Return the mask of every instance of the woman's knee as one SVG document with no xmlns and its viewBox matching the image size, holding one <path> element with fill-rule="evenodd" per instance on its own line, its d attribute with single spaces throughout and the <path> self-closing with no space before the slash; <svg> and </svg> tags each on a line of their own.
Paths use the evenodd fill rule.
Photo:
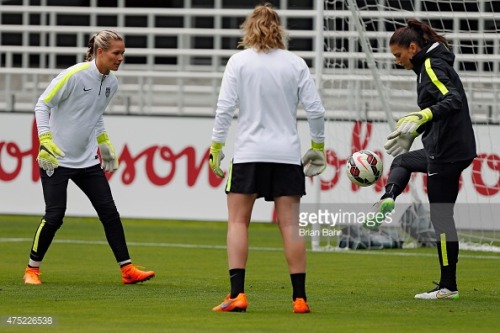
<svg viewBox="0 0 500 333">
<path fill-rule="evenodd" d="M 62 226 L 64 217 L 64 212 L 47 212 L 43 218 L 45 222 L 45 226 L 50 228 L 56 231 Z"/>
<path fill-rule="evenodd" d="M 402 167 L 403 165 L 403 154 L 396 156 L 393 160 L 391 164 L 391 169 L 398 167 Z"/>
</svg>

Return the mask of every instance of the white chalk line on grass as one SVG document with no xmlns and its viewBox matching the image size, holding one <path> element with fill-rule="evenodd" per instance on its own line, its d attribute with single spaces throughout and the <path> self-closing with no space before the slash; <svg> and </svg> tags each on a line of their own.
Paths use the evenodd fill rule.
<svg viewBox="0 0 500 333">
<path fill-rule="evenodd" d="M 157 243 L 135 242 L 129 242 L 126 243 L 130 246 L 161 247 L 177 248 L 198 249 L 219 249 L 224 250 L 228 247 L 224 245 L 213 245 L 191 244 L 169 243 Z M 363 250 L 358 251 L 339 249 L 341 250 L 327 251 L 322 251 L 320 252 L 344 253 L 366 255 L 406 256 L 425 257 L 434 257 L 436 254 L 424 253 L 412 253 L 397 251 L 379 251 L 375 250 L 371 251 Z M 54 239 L 53 243 L 84 245 L 108 245 L 107 241 L 88 240 Z M 500 256 L 470 255 L 472 254 L 460 254 L 460 258 L 481 259 L 493 259 L 500 260 Z M 31 242 L 34 240 L 30 238 L 0 238 L 0 243 L 8 243 Z M 254 247 L 250 246 L 249 249 L 255 251 L 283 251 L 283 248 L 267 247 Z"/>
<path fill-rule="evenodd" d="M 213 245 L 191 244 L 167 243 L 155 243 L 133 242 L 127 241 L 127 246 L 163 247 L 179 248 L 202 249 L 221 249 L 225 250 L 227 246 L 221 245 Z M 107 241 L 90 240 L 76 240 L 54 239 L 53 243 L 73 244 L 82 245 L 108 245 Z M 0 243 L 19 242 L 32 242 L 34 239 L 24 238 L 0 238 Z M 281 248 L 263 247 L 250 247 L 250 249 L 260 251 L 281 251 Z"/>
</svg>

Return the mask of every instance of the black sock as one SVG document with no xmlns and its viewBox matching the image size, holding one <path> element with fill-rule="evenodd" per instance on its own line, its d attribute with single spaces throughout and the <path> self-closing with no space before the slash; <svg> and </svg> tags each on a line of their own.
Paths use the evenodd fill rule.
<svg viewBox="0 0 500 333">
<path fill-rule="evenodd" d="M 230 269 L 229 272 L 231 287 L 231 293 L 230 297 L 233 298 L 237 297 L 239 293 L 244 293 L 245 271 L 245 269 Z"/>
<path fill-rule="evenodd" d="M 445 251 L 443 254 L 443 243 L 439 241 L 435 244 L 437 244 L 438 255 L 441 271 L 441 276 L 439 284 L 440 287 L 449 289 L 451 291 L 457 291 L 456 274 L 456 268 L 458 260 L 459 248 L 459 242 L 453 242 L 447 241 L 445 247 Z M 442 257 L 445 256 L 445 258 Z"/>
<path fill-rule="evenodd" d="M 295 274 L 290 274 L 292 285 L 293 291 L 293 295 L 292 297 L 295 302 L 296 297 L 297 298 L 303 298 L 306 302 L 307 300 L 305 289 L 305 283 L 306 273 L 293 273 Z"/>
<path fill-rule="evenodd" d="M 381 198 L 381 200 L 385 199 L 386 198 L 391 198 L 395 200 L 395 198 L 400 192 L 399 187 L 395 184 L 387 184 L 385 188 L 385 192 Z"/>
<path fill-rule="evenodd" d="M 441 276 L 439 284 L 440 288 L 446 288 L 450 290 L 451 291 L 456 291 L 458 290 L 456 280 L 456 264 L 450 264 L 446 266 L 441 266 Z"/>
</svg>

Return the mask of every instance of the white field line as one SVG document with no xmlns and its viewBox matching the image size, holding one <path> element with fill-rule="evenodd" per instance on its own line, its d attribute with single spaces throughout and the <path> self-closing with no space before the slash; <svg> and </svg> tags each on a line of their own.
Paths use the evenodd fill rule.
<svg viewBox="0 0 500 333">
<path fill-rule="evenodd" d="M 128 247 L 129 246 L 160 247 L 175 248 L 200 249 L 218 249 L 225 250 L 227 246 L 221 245 L 212 245 L 190 244 L 168 243 L 127 242 Z M 424 253 L 410 253 L 403 251 L 396 251 L 361 250 L 359 251 L 347 250 L 324 251 L 321 252 L 327 252 L 344 253 L 365 255 L 400 256 L 429 257 L 434 257 L 436 254 Z M 108 245 L 107 241 L 89 240 L 54 239 L 53 243 L 84 245 Z M 8 243 L 33 242 L 32 238 L 0 238 L 0 243 Z M 492 259 L 500 260 L 500 256 L 470 255 L 472 254 L 460 254 L 460 258 L 483 259 Z M 283 251 L 283 248 L 273 247 L 254 247 L 250 246 L 249 249 L 255 251 Z"/>
</svg>

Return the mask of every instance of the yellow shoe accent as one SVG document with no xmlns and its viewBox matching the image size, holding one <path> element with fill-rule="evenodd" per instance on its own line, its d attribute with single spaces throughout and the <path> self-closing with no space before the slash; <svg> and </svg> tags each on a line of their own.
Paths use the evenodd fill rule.
<svg viewBox="0 0 500 333">
<path fill-rule="evenodd" d="M 39 268 L 35 268 L 27 267 L 25 271 L 25 273 L 23 279 L 26 285 L 27 284 L 38 285 L 42 284 L 41 279 L 40 281 L 39 275 L 41 275 Z"/>
<path fill-rule="evenodd" d="M 309 306 L 306 301 L 302 298 L 296 298 L 294 302 L 293 300 L 293 312 L 296 313 L 310 313 L 310 309 Z"/>
<path fill-rule="evenodd" d="M 154 277 L 156 272 L 152 271 L 143 271 L 139 270 L 135 265 L 129 264 L 125 266 L 124 265 L 121 269 L 122 273 L 122 280 L 124 284 L 133 284 L 146 281 Z"/>
<path fill-rule="evenodd" d="M 245 312 L 248 306 L 248 302 L 245 293 L 241 293 L 235 298 L 231 299 L 229 294 L 227 296 L 221 304 L 213 308 L 212 311 L 219 312 Z"/>
</svg>

